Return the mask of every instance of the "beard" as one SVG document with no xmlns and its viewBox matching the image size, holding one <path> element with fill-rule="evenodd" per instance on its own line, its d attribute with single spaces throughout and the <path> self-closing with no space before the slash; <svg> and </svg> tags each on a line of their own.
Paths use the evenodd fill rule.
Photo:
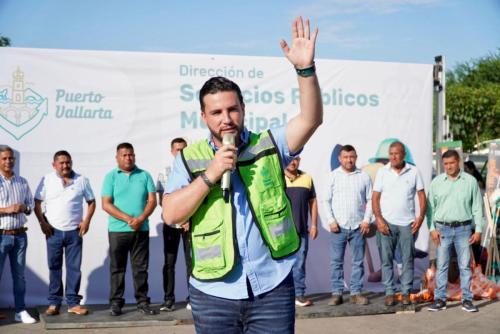
<svg viewBox="0 0 500 334">
<path fill-rule="evenodd" d="M 213 129 L 207 126 L 209 130 L 212 137 L 212 140 L 221 144 L 222 146 L 223 139 L 221 134 Z M 242 122 L 241 126 L 236 125 L 236 130 L 235 141 L 236 145 L 239 145 L 240 141 L 240 137 L 244 127 L 244 125 Z"/>
</svg>

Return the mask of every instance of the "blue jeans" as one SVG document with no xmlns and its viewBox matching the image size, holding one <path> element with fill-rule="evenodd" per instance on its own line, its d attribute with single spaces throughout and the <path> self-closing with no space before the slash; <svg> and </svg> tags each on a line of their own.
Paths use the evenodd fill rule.
<svg viewBox="0 0 500 334">
<path fill-rule="evenodd" d="M 401 250 L 399 244 L 398 245 L 394 253 L 394 261 L 398 264 L 402 264 L 402 257 Z M 418 232 L 413 235 L 414 241 L 416 241 L 418 237 Z"/>
<path fill-rule="evenodd" d="M 473 296 L 471 292 L 471 283 L 472 279 L 471 264 L 471 257 L 469 247 L 469 240 L 471 233 L 471 225 L 456 227 L 455 228 L 436 223 L 436 229 L 440 234 L 440 244 L 437 248 L 437 278 L 435 294 L 435 298 L 446 301 L 447 297 L 448 270 L 449 266 L 450 250 L 454 244 L 457 255 L 458 264 L 460 273 L 460 282 L 462 293 L 462 301 L 467 300 L 472 300 Z"/>
<path fill-rule="evenodd" d="M 377 238 L 379 238 L 381 246 L 382 270 L 382 283 L 384 284 L 386 291 L 386 295 L 394 295 L 395 290 L 394 285 L 394 277 L 393 260 L 396 247 L 399 245 L 401 252 L 401 258 L 403 266 L 403 272 L 400 278 L 401 288 L 402 295 L 409 295 L 413 286 L 414 266 L 415 244 L 413 235 L 411 232 L 411 224 L 404 226 L 395 225 L 388 223 L 388 225 L 390 232 L 388 236 L 377 232 Z"/>
<path fill-rule="evenodd" d="M 340 231 L 336 233 L 330 233 L 330 252 L 331 258 L 330 267 L 331 273 L 330 280 L 331 290 L 332 294 L 342 295 L 344 286 L 344 256 L 347 243 L 349 243 L 351 251 L 351 269 L 350 292 L 351 295 L 355 295 L 360 294 L 363 286 L 364 268 L 365 239 L 358 228 L 354 230 L 341 228 Z"/>
<path fill-rule="evenodd" d="M 189 293 L 196 333 L 201 334 L 220 334 L 253 333 L 257 334 L 264 333 L 277 333 L 281 334 L 294 333 L 295 314 L 293 277 L 290 273 L 277 287 L 270 291 L 258 296 L 251 295 L 249 298 L 241 300 L 234 300 L 221 298 L 209 295 L 204 293 L 190 285 L 189 288 Z"/>
<path fill-rule="evenodd" d="M 47 238 L 47 254 L 49 270 L 49 295 L 48 300 L 50 305 L 60 305 L 62 301 L 63 297 L 62 268 L 64 253 L 66 272 L 66 289 L 65 294 L 68 307 L 79 305 L 82 298 L 79 294 L 81 277 L 82 243 L 82 238 L 79 234 L 79 230 L 64 231 L 53 229 L 53 235 Z"/>
<path fill-rule="evenodd" d="M 295 290 L 295 294 L 298 298 L 298 296 L 304 296 L 306 287 L 305 285 L 306 267 L 306 259 L 308 251 L 308 235 L 307 233 L 304 235 L 300 235 L 301 243 L 300 249 L 298 251 L 296 257 L 296 261 L 293 267 L 293 274 Z"/>
<path fill-rule="evenodd" d="M 25 269 L 25 264 L 27 244 L 27 236 L 25 232 L 17 235 L 0 235 L 0 280 L 2 274 L 4 263 L 8 255 L 9 259 L 14 290 L 15 312 L 19 313 L 25 309 L 25 285 L 26 285 L 24 273 Z"/>
</svg>

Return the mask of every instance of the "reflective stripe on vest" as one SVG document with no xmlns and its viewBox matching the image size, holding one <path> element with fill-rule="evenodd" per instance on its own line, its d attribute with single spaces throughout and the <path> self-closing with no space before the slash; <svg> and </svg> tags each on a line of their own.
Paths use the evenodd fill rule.
<svg viewBox="0 0 500 334">
<path fill-rule="evenodd" d="M 272 257 L 276 259 L 287 257 L 297 251 L 300 246 L 300 240 L 292 216 L 290 203 L 285 191 L 286 184 L 278 150 L 270 132 L 267 131 L 259 134 L 250 133 L 249 142 L 238 155 L 237 170 L 246 190 L 249 205 L 262 237 L 269 249 Z M 229 203 L 225 203 L 222 197 L 222 192 L 219 186 L 214 186 L 203 202 L 190 219 L 191 223 L 192 257 L 193 266 L 192 275 L 198 280 L 217 280 L 222 278 L 230 272 L 238 260 L 238 248 L 235 232 L 235 211 L 232 205 L 232 197 Z M 192 179 L 196 177 L 207 168 L 214 155 L 213 150 L 206 140 L 202 140 L 187 147 L 181 152 L 184 163 Z"/>
</svg>

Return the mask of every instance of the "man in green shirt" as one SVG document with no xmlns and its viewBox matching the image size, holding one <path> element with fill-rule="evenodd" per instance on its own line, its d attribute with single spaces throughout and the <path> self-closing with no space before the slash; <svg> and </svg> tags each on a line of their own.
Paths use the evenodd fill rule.
<svg viewBox="0 0 500 334">
<path fill-rule="evenodd" d="M 470 245 L 480 241 L 482 228 L 484 220 L 481 195 L 476 179 L 460 170 L 460 158 L 456 150 L 449 150 L 442 155 L 445 173 L 438 176 L 431 182 L 428 198 L 427 215 L 431 237 L 437 248 L 437 275 L 435 295 L 435 303 L 428 308 L 429 311 L 437 311 L 446 309 L 448 271 L 450 252 L 451 247 L 454 246 L 457 253 L 460 275 L 460 281 L 462 293 L 462 309 L 468 312 L 478 312 L 477 307 L 472 304 L 471 282 L 472 278 Z M 472 221 L 475 221 L 475 232 L 472 234 Z"/>
<path fill-rule="evenodd" d="M 138 311 L 143 314 L 152 315 L 158 313 L 149 307 L 148 286 L 149 238 L 149 230 L 148 219 L 156 206 L 156 189 L 150 174 L 135 165 L 135 156 L 133 146 L 128 143 L 122 143 L 117 146 L 116 159 L 118 166 L 107 174 L 104 180 L 102 188 L 102 209 L 109 214 L 108 233 L 110 248 L 110 263 L 111 289 L 110 293 L 111 315 L 116 316 L 121 315 L 121 310 L 125 302 L 123 296 L 125 285 L 125 273 L 129 252 L 131 257 L 135 294 Z"/>
</svg>

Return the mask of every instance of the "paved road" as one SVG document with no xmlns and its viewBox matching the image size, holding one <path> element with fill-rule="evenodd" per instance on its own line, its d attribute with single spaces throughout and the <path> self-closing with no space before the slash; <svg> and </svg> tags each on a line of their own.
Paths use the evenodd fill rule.
<svg viewBox="0 0 500 334">
<path fill-rule="evenodd" d="M 301 319 L 296 321 L 296 333 L 303 334 L 342 333 L 351 334 L 408 334 L 412 333 L 439 334 L 458 334 L 462 333 L 473 334 L 500 334 L 500 302 L 482 301 L 474 302 L 481 310 L 477 313 L 467 313 L 461 310 L 460 304 L 456 303 L 449 304 L 448 310 L 435 313 L 422 309 L 410 314 L 393 314 L 311 319 Z M 193 325 L 165 326 L 135 327 L 104 329 L 97 329 L 59 330 L 46 331 L 40 323 L 32 325 L 16 324 L 4 319 L 0 324 L 0 333 L 17 334 L 47 333 L 82 334 L 90 333 L 123 334 L 143 333 L 152 334 L 160 333 L 190 334 L 195 333 Z"/>
</svg>

